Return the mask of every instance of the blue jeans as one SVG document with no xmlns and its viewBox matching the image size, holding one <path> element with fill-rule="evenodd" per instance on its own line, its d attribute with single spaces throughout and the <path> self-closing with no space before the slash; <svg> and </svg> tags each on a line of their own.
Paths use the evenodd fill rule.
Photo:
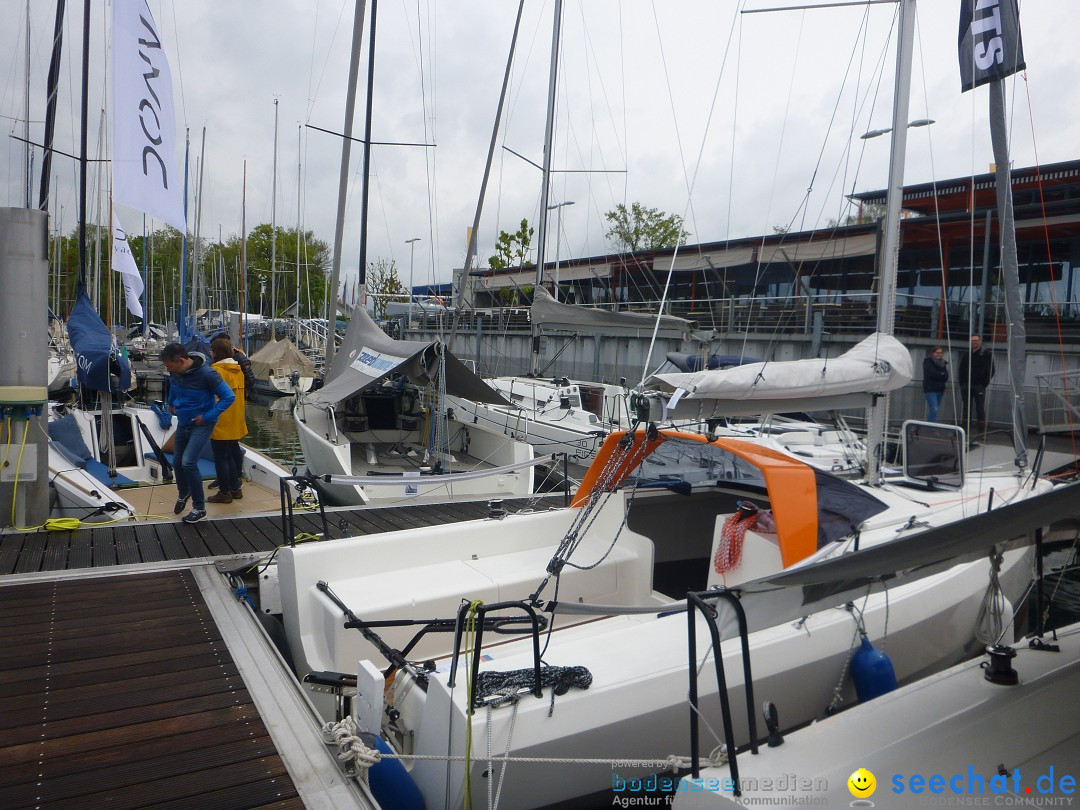
<svg viewBox="0 0 1080 810">
<path fill-rule="evenodd" d="M 221 492 L 228 493 L 239 491 L 242 485 L 243 453 L 239 440 L 217 440 L 211 439 L 211 445 L 213 452 L 219 488 Z"/>
<path fill-rule="evenodd" d="M 924 391 L 924 395 L 927 407 L 927 421 L 933 422 L 937 421 L 937 416 L 943 397 L 943 392 L 936 392 Z"/>
<path fill-rule="evenodd" d="M 191 497 L 193 509 L 205 510 L 205 498 L 201 473 L 198 466 L 198 462 L 214 428 L 212 424 L 197 425 L 190 424 L 178 426 L 175 433 L 174 446 L 175 473 L 179 499 Z"/>
</svg>

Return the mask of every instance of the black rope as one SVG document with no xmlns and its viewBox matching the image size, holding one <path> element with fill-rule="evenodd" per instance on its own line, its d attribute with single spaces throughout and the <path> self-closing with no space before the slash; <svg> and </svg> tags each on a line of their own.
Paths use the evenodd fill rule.
<svg viewBox="0 0 1080 810">
<path fill-rule="evenodd" d="M 494 671 L 483 671 L 477 675 L 473 692 L 473 708 L 479 708 L 490 703 L 496 706 L 511 700 L 521 691 L 531 690 L 534 685 L 534 669 L 529 668 L 504 672 Z M 557 666 L 545 666 L 540 670 L 541 678 L 541 687 L 552 687 L 551 700 L 548 717 L 552 716 L 555 696 L 566 694 L 570 688 L 588 689 L 594 679 L 590 671 L 582 666 L 561 667 Z"/>
</svg>

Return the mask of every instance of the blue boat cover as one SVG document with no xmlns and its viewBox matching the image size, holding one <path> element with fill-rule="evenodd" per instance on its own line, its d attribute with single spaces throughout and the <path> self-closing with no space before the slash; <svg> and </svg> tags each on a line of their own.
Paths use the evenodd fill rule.
<svg viewBox="0 0 1080 810">
<path fill-rule="evenodd" d="M 92 305 L 84 287 L 80 285 L 78 295 L 67 322 L 70 341 L 75 354 L 78 385 L 85 390 L 99 391 L 124 392 L 131 386 L 130 364 L 126 356 L 122 353 L 114 335 L 110 332 Z"/>
</svg>

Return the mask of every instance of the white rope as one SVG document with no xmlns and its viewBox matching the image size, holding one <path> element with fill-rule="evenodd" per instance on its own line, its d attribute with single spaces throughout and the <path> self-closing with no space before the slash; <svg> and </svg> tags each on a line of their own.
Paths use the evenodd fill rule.
<svg viewBox="0 0 1080 810">
<path fill-rule="evenodd" d="M 670 755 L 662 758 L 648 759 L 620 758 L 570 758 L 548 757 L 523 757 L 507 755 L 495 755 L 486 759 L 491 763 L 561 764 L 582 765 L 605 765 L 632 768 L 654 768 L 660 770 L 676 770 L 689 768 L 692 759 L 688 756 Z M 471 758 L 461 755 L 433 755 L 386 753 L 381 753 L 382 759 L 396 759 L 402 761 L 441 761 L 450 762 L 467 761 Z M 722 764 L 726 759 L 726 751 L 721 751 L 722 745 L 713 751 L 723 759 L 715 763 L 710 755 L 709 764 Z"/>
<path fill-rule="evenodd" d="M 352 717 L 348 716 L 338 723 L 328 722 L 321 728 L 325 743 L 338 745 L 340 750 L 337 757 L 347 775 L 355 776 L 367 785 L 368 779 L 368 770 L 382 759 L 383 755 L 380 751 L 368 747 L 358 735 L 359 730 Z"/>
</svg>

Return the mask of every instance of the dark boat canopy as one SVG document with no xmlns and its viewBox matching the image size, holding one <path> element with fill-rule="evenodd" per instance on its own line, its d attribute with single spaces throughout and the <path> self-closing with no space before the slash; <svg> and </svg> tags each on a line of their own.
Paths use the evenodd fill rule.
<svg viewBox="0 0 1080 810">
<path fill-rule="evenodd" d="M 319 406 L 330 406 L 348 398 L 392 374 L 402 374 L 411 382 L 422 387 L 437 379 L 441 354 L 445 356 L 446 393 L 467 399 L 494 404 L 509 404 L 445 348 L 441 341 L 398 341 L 386 335 L 364 310 L 355 309 L 342 345 L 335 356 L 323 387 L 305 398 L 308 403 Z"/>
</svg>

